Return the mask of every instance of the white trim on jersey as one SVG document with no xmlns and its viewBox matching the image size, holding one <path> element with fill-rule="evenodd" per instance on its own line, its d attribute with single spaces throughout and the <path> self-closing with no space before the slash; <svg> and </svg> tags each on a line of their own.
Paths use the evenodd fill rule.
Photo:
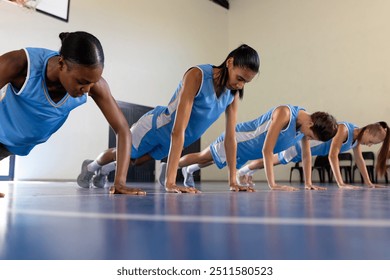
<svg viewBox="0 0 390 280">
<path fill-rule="evenodd" d="M 136 150 L 138 148 L 143 138 L 152 128 L 153 115 L 147 115 L 143 117 L 138 121 L 139 122 L 134 123 L 130 129 L 132 136 L 132 144 Z M 135 129 L 137 129 L 137 133 L 133 133 Z"/>
<path fill-rule="evenodd" d="M 257 130 L 241 132 L 236 132 L 236 137 L 237 143 L 242 142 L 244 142 L 253 139 L 266 132 L 271 122 L 271 120 L 269 120 L 255 129 Z"/>
</svg>

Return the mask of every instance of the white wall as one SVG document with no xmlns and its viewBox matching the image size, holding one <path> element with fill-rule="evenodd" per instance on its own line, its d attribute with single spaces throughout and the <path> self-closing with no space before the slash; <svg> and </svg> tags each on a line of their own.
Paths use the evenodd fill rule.
<svg viewBox="0 0 390 280">
<path fill-rule="evenodd" d="M 60 45 L 58 34 L 63 31 L 85 30 L 97 36 L 105 49 L 106 61 L 103 75 L 108 81 L 115 99 L 150 106 L 163 105 L 167 103 L 186 69 L 194 64 L 207 63 L 220 64 L 225 58 L 229 50 L 227 31 L 227 10 L 207 0 L 198 1 L 188 0 L 143 1 L 129 0 L 101 1 L 91 0 L 71 0 L 70 5 L 69 23 L 52 18 L 46 15 L 25 10 L 0 0 L 1 36 L 0 53 L 28 46 L 34 46 L 59 49 Z M 81 163 L 86 158 L 94 158 L 108 146 L 108 125 L 93 101 L 89 99 L 88 103 L 72 112 L 66 124 L 44 144 L 37 146 L 28 157 L 16 157 L 16 179 L 69 179 L 73 180 L 77 177 Z"/>
<path fill-rule="evenodd" d="M 390 2 L 386 0 L 230 0 L 231 9 L 227 11 L 208 0 L 174 0 L 152 1 L 119 0 L 113 1 L 71 0 L 70 23 L 65 23 L 47 16 L 22 10 L 0 1 L 0 16 L 2 24 L 0 30 L 3 39 L 0 45 L 0 53 L 26 46 L 38 46 L 58 49 L 60 42 L 57 35 L 62 31 L 87 30 L 101 39 L 107 57 L 104 75 L 110 84 L 113 94 L 117 99 L 152 106 L 166 104 L 183 73 L 189 66 L 201 63 L 219 64 L 230 50 L 245 42 L 258 50 L 261 56 L 261 73 L 254 81 L 246 86 L 244 100 L 240 103 L 239 122 L 255 118 L 275 105 L 287 103 L 305 106 L 309 112 L 324 110 L 335 115 L 338 120 L 350 121 L 362 126 L 369 123 L 381 120 L 389 121 L 390 53 L 390 19 L 388 15 Z M 18 158 L 16 174 L 19 179 L 74 179 L 84 158 L 93 158 L 108 145 L 108 126 L 91 99 L 88 104 L 76 110 L 62 129 L 45 144 L 38 146 L 28 157 Z M 223 116 L 202 138 L 202 147 L 206 146 L 224 130 Z M 210 167 L 202 171 L 202 179 L 227 179 L 226 171 Z M 277 179 L 288 179 L 289 167 L 278 167 Z M 263 178 L 263 172 L 257 172 L 258 179 Z"/>
<path fill-rule="evenodd" d="M 287 103 L 304 106 L 309 112 L 323 110 L 332 113 L 339 120 L 349 121 L 361 126 L 374 122 L 383 120 L 389 122 L 390 97 L 390 18 L 388 12 L 390 8 L 390 1 L 382 0 L 327 0 L 230 0 L 231 8 L 229 12 L 229 46 L 235 45 L 237 40 L 247 41 L 254 45 L 261 54 L 261 73 L 257 81 L 248 84 L 244 100 L 239 111 L 241 121 L 253 119 L 275 105 Z M 277 179 L 288 179 L 290 165 L 277 167 Z M 208 171 L 216 179 L 226 179 L 226 175 L 211 166 Z M 264 172 L 256 172 L 256 179 L 264 179 Z M 216 133 L 209 137 L 213 139 L 218 135 L 216 131 L 209 131 L 208 135 Z M 375 150 L 379 148 L 374 146 L 363 150 Z"/>
</svg>

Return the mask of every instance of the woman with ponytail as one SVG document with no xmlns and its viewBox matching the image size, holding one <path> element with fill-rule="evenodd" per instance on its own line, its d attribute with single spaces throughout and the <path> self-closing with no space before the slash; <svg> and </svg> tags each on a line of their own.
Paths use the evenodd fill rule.
<svg viewBox="0 0 390 280">
<path fill-rule="evenodd" d="M 384 176 L 386 169 L 386 162 L 390 146 L 390 131 L 387 123 L 383 121 L 372 123 L 360 128 L 353 123 L 345 122 L 339 122 L 338 129 L 336 134 L 331 140 L 324 142 L 310 140 L 311 156 L 323 156 L 328 155 L 330 164 L 337 184 L 340 188 L 349 189 L 359 189 L 360 187 L 347 184 L 344 181 L 341 174 L 338 155 L 352 149 L 353 151 L 355 162 L 363 178 L 365 185 L 372 188 L 381 187 L 370 180 L 362 154 L 361 145 L 371 146 L 377 144 L 382 144 L 377 156 L 376 171 L 379 176 Z M 301 143 L 299 141 L 297 144 L 284 151 L 274 155 L 273 158 L 274 165 L 282 164 L 286 164 L 290 162 L 298 162 L 302 161 Z M 263 159 L 257 159 L 243 167 L 238 172 L 238 178 L 239 184 L 253 186 L 252 176 L 255 171 L 264 167 Z"/>
<path fill-rule="evenodd" d="M 117 164 L 117 174 L 112 191 L 119 190 L 126 188 L 126 182 L 121 175 L 127 173 L 129 162 L 128 156 L 130 143 L 130 135 L 127 122 L 110 92 L 109 86 L 102 76 L 104 65 L 104 55 L 102 46 L 96 37 L 86 32 L 80 32 L 60 33 L 61 47 L 59 51 L 50 50 L 42 48 L 26 48 L 8 52 L 0 56 L 0 161 L 12 154 L 22 156 L 28 155 L 36 145 L 46 142 L 65 122 L 71 110 L 85 103 L 88 95 L 93 99 L 117 135 Z M 143 194 L 144 192 L 138 189 L 132 189 L 136 193 Z"/>
<path fill-rule="evenodd" d="M 245 84 L 249 82 L 257 75 L 260 65 L 259 57 L 256 51 L 247 45 L 243 44 L 231 52 L 219 67 L 208 64 L 204 64 L 191 67 L 185 73 L 167 106 L 159 106 L 144 115 L 130 128 L 132 139 L 131 154 L 128 155 L 134 165 L 139 165 L 151 159 L 160 160 L 167 157 L 167 163 L 162 163 L 162 171 L 159 180 L 160 184 L 165 187 L 167 192 L 176 192 L 197 193 L 198 189 L 176 185 L 176 175 L 180 157 L 183 149 L 199 139 L 202 135 L 219 117 L 224 112 L 226 116 L 226 135 L 227 155 L 230 174 L 229 178 L 230 186 L 235 190 L 239 190 L 236 180 L 235 160 L 236 156 L 235 128 L 237 115 L 238 101 L 242 98 Z M 106 180 L 107 174 L 115 169 L 116 149 L 109 149 L 100 154 L 95 160 L 85 160 L 82 165 L 82 171 L 77 180 L 80 187 L 88 187 L 92 185 L 96 187 L 104 187 Z"/>
<path fill-rule="evenodd" d="M 379 177 L 384 177 L 386 170 L 386 163 L 389 151 L 390 145 L 390 132 L 388 124 L 384 120 L 376 123 L 370 124 L 362 128 L 359 132 L 357 138 L 358 143 L 364 145 L 370 146 L 374 144 L 383 143 L 378 153 L 376 167 L 376 172 Z M 368 175 L 364 176 L 362 173 L 365 183 L 369 183 Z M 358 167 L 361 172 L 363 168 L 359 168 L 359 165 L 356 159 L 356 152 L 355 155 L 355 160 Z"/>
</svg>

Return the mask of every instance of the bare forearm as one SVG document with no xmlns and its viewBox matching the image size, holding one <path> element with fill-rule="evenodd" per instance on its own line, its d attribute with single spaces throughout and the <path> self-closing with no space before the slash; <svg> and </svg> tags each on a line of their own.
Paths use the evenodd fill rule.
<svg viewBox="0 0 390 280">
<path fill-rule="evenodd" d="M 263 151 L 264 165 L 265 173 L 267 180 L 268 184 L 271 189 L 276 186 L 273 167 L 272 152 L 269 152 Z"/>
<path fill-rule="evenodd" d="M 362 160 L 356 159 L 356 164 L 363 178 L 365 184 L 368 185 L 372 185 L 372 183 L 370 179 L 368 174 L 366 165 L 364 161 L 365 160 Z"/>
<path fill-rule="evenodd" d="M 184 136 L 172 136 L 171 141 L 170 151 L 169 152 L 167 164 L 166 182 L 166 186 L 170 186 L 175 184 L 176 182 L 177 171 L 179 163 L 181 153 L 183 148 L 184 142 Z"/>
<path fill-rule="evenodd" d="M 236 162 L 237 146 L 236 142 L 235 137 L 228 137 L 230 138 L 225 138 L 225 142 L 224 142 L 226 154 L 228 169 L 229 167 L 229 184 L 236 184 Z"/>
<path fill-rule="evenodd" d="M 334 175 L 337 185 L 340 186 L 344 185 L 344 181 L 343 181 L 340 169 L 338 154 L 332 155 L 334 154 L 330 154 L 329 157 L 329 162 L 331 166 L 332 171 Z"/>
<path fill-rule="evenodd" d="M 303 168 L 304 176 L 304 181 L 306 186 L 311 186 L 312 184 L 312 169 L 311 160 L 306 160 L 308 159 L 302 161 Z"/>
<path fill-rule="evenodd" d="M 114 184 L 126 184 L 126 179 L 129 166 L 130 158 L 131 137 L 130 133 L 128 129 L 125 130 L 127 131 L 119 132 L 117 135 L 117 146 L 116 157 L 117 161 L 116 172 L 114 182 Z"/>
</svg>

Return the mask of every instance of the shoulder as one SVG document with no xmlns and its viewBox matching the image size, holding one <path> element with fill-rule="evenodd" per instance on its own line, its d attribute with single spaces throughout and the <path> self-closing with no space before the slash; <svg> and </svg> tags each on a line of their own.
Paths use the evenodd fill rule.
<svg viewBox="0 0 390 280">
<path fill-rule="evenodd" d="M 345 136 L 347 135 L 349 130 L 346 124 L 344 123 L 338 123 L 336 135 L 340 135 L 341 137 L 341 135 Z"/>
<path fill-rule="evenodd" d="M 272 115 L 275 116 L 281 116 L 279 117 L 287 116 L 289 117 L 290 115 L 290 111 L 291 113 L 290 107 L 285 105 L 281 105 L 283 106 L 279 106 L 274 109 Z"/>
<path fill-rule="evenodd" d="M 195 66 L 187 70 L 183 78 L 183 82 L 194 82 L 199 83 L 202 81 L 203 77 L 203 73 L 201 69 Z"/>
<path fill-rule="evenodd" d="M 6 80 L 11 81 L 16 78 L 17 78 L 25 72 L 27 68 L 28 63 L 27 59 L 27 55 L 23 49 L 19 50 L 17 50 L 6 53 L 0 56 L 0 74 L 1 74 L 3 78 L 8 79 Z"/>
<path fill-rule="evenodd" d="M 197 66 L 192 66 L 194 67 L 191 67 L 185 72 L 184 76 L 185 76 L 202 77 L 203 72 L 201 68 Z"/>
<path fill-rule="evenodd" d="M 291 111 L 289 106 L 288 106 L 282 105 L 284 106 L 279 106 L 275 108 L 272 114 L 272 121 L 276 123 L 277 123 L 283 127 L 284 127 L 288 125 L 290 121 Z"/>
<path fill-rule="evenodd" d="M 273 110 L 271 118 L 274 125 L 277 125 L 281 127 L 285 127 L 289 124 L 290 120 L 290 108 L 287 106 L 281 106 L 277 107 Z"/>
<path fill-rule="evenodd" d="M 17 50 L 6 53 L 1 56 L 1 64 L 17 68 L 19 69 L 25 67 L 27 64 L 27 56 L 25 50 L 21 49 L 19 50 Z"/>
</svg>

